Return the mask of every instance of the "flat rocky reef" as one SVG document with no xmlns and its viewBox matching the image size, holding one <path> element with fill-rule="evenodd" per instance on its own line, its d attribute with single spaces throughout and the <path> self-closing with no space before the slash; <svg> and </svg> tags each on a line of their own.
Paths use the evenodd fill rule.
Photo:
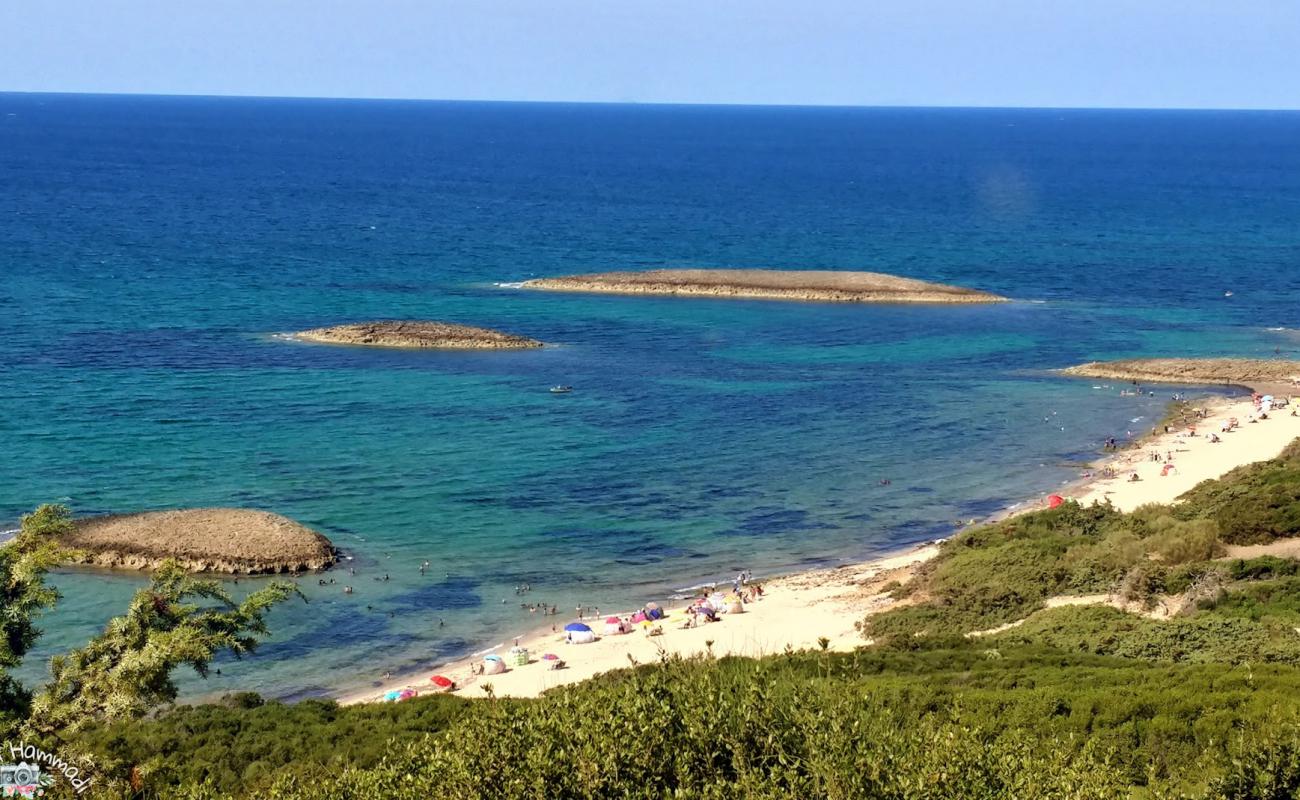
<svg viewBox="0 0 1300 800">
<path fill-rule="evenodd" d="M 1006 302 L 1007 298 L 984 291 L 871 272 L 740 269 L 681 269 L 638 272 L 614 272 L 535 279 L 524 282 L 523 287 L 556 291 L 622 294 L 685 295 L 825 302 L 969 304 Z"/>
<path fill-rule="evenodd" d="M 359 346 L 424 349 L 525 349 L 542 347 L 543 343 L 533 339 L 490 329 L 435 321 L 371 321 L 311 329 L 293 334 L 293 338 L 312 342 Z"/>
<path fill-rule="evenodd" d="M 1112 380 L 1192 384 L 1220 384 L 1270 388 L 1293 386 L 1299 391 L 1300 361 L 1276 359 L 1217 358 L 1147 358 L 1096 362 L 1091 362 L 1067 368 L 1062 372 L 1067 375 Z"/>
<path fill-rule="evenodd" d="M 90 517 L 76 521 L 73 531 L 61 539 L 62 544 L 75 551 L 73 562 L 104 567 L 141 570 L 154 569 L 170 557 L 190 571 L 241 574 L 288 573 L 324 569 L 335 562 L 338 552 L 325 536 L 291 519 L 265 511 L 229 508 L 200 508 Z"/>
</svg>

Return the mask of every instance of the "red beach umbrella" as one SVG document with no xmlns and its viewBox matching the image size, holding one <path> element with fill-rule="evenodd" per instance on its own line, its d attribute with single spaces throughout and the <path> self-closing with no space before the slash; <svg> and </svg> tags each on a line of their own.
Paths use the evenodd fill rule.
<svg viewBox="0 0 1300 800">
<path fill-rule="evenodd" d="M 1048 507 L 1053 509 L 1056 508 L 1064 503 L 1064 499 L 1060 495 L 1054 494 L 1047 497 Z"/>
<path fill-rule="evenodd" d="M 440 688 L 448 689 L 455 685 L 450 679 L 442 675 L 434 675 L 429 679 L 434 685 Z"/>
</svg>

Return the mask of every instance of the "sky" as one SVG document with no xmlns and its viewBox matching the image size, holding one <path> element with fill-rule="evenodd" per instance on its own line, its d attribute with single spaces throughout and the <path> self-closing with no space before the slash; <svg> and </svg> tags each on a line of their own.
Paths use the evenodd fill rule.
<svg viewBox="0 0 1300 800">
<path fill-rule="evenodd" d="M 6 0 L 0 4 L 0 91 L 23 91 L 561 101 L 768 104 L 1188 108 L 1300 108 L 1300 0 L 674 0 L 66 0 Z"/>
</svg>

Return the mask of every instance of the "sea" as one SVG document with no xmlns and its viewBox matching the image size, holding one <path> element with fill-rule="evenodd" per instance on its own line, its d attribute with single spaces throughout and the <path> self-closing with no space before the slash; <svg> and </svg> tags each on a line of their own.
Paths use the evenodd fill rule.
<svg viewBox="0 0 1300 800">
<path fill-rule="evenodd" d="M 960 523 L 1041 498 L 1076 479 L 1105 439 L 1147 432 L 1176 388 L 1123 397 L 1117 384 L 1061 377 L 1055 369 L 1091 359 L 1157 355 L 1296 356 L 1300 323 L 1300 112 L 652 106 L 0 94 L 0 529 L 40 503 L 65 503 L 81 515 L 199 506 L 248 506 L 287 515 L 327 534 L 346 555 L 335 570 L 298 579 L 303 595 L 272 612 L 272 634 L 251 658 L 219 660 L 207 681 L 179 671 L 186 699 L 248 689 L 281 699 L 334 694 L 494 646 L 549 621 L 526 605 L 555 605 L 565 623 L 579 606 L 622 610 L 748 569 L 758 576 L 854 561 L 951 534 Z M 989 306 L 880 306 L 542 293 L 517 287 L 532 276 L 685 267 L 872 270 L 990 290 L 1015 301 Z M 546 341 L 544 350 L 476 353 L 389 351 L 292 343 L 285 332 L 370 319 L 435 319 L 497 328 Z M 50 657 L 93 636 L 146 581 L 138 574 L 72 570 L 53 576 L 63 600 L 40 620 L 44 634 L 19 675 L 38 683 Z M 223 580 L 237 597 L 266 579 Z"/>
</svg>

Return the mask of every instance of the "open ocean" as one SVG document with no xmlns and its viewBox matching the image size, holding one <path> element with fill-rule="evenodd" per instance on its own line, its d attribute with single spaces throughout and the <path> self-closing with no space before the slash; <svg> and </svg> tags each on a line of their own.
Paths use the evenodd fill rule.
<svg viewBox="0 0 1300 800">
<path fill-rule="evenodd" d="M 73 96 L 0 94 L 0 529 L 40 502 L 67 502 L 79 515 L 218 504 L 272 509 L 323 531 L 353 559 L 331 572 L 335 586 L 300 581 L 311 603 L 292 602 L 273 613 L 274 635 L 251 660 L 219 664 L 222 675 L 184 684 L 191 693 L 245 688 L 285 697 L 320 693 L 482 648 L 544 621 L 518 608 L 521 601 L 617 608 L 747 568 L 758 574 L 860 558 L 951 533 L 954 520 L 980 517 L 1070 481 L 1107 436 L 1148 430 L 1172 389 L 1139 400 L 1048 372 L 1082 360 L 1140 355 L 1296 355 L 1300 318 L 1300 113 L 675 107 Z M 876 270 L 995 291 L 1018 302 L 984 307 L 863 306 L 536 293 L 498 286 L 536 276 L 670 267 L 754 267 Z M 502 328 L 554 344 L 540 351 L 485 353 L 392 352 L 287 343 L 274 333 L 373 318 L 429 318 Z M 142 577 L 70 572 L 56 577 L 64 596 L 23 676 L 37 679 L 49 654 L 78 644 L 120 610 Z"/>
</svg>

